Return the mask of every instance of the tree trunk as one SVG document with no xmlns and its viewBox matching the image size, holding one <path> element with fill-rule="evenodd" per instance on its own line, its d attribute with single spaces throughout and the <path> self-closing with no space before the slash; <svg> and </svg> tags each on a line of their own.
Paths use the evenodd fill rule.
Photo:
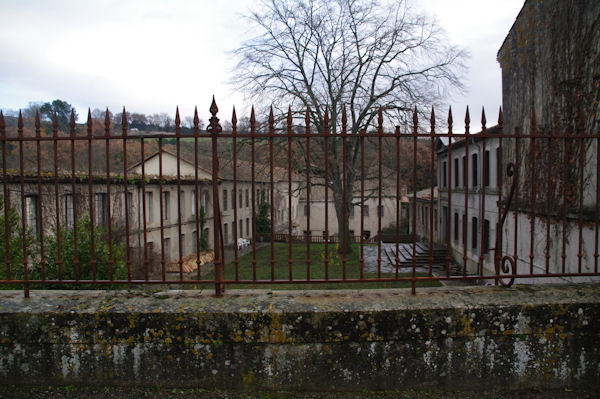
<svg viewBox="0 0 600 399">
<path fill-rule="evenodd" d="M 345 191 L 346 197 L 344 202 L 344 191 L 341 184 L 341 176 L 335 176 L 339 179 L 333 178 L 333 199 L 336 212 L 338 227 L 338 234 L 340 239 L 338 253 L 343 254 L 345 249 L 347 254 L 352 252 L 349 224 L 350 214 L 352 206 L 353 193 L 351 189 Z M 354 182 L 353 176 L 347 175 L 346 177 L 347 183 L 347 187 L 352 187 Z M 345 217 L 344 219 L 344 209 L 345 207 Z M 346 244 L 344 247 L 344 241 Z"/>
</svg>

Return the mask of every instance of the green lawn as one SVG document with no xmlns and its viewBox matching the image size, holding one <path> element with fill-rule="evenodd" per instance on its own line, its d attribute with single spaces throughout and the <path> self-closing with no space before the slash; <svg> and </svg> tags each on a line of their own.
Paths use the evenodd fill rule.
<svg viewBox="0 0 600 399">
<path fill-rule="evenodd" d="M 252 252 L 239 257 L 238 280 L 270 280 L 272 276 L 271 271 L 271 257 L 274 261 L 274 280 L 288 280 L 290 275 L 289 268 L 289 243 L 275 243 L 272 257 L 270 244 L 256 250 L 256 272 L 254 277 L 252 261 Z M 404 288 L 412 286 L 409 281 L 392 281 L 388 282 L 352 283 L 301 283 L 279 284 L 230 284 L 228 288 L 306 289 L 346 289 L 369 288 Z M 307 247 L 305 243 L 293 243 L 292 248 L 292 279 L 307 279 Z M 325 244 L 310 244 L 310 278 L 319 280 L 326 279 L 326 270 L 324 260 Z M 360 279 L 360 244 L 352 244 L 352 252 L 348 256 L 346 263 L 346 279 Z M 336 252 L 335 245 L 328 245 L 329 265 L 327 272 L 329 279 L 343 279 L 343 267 L 341 258 Z M 225 272 L 225 279 L 236 279 L 235 266 L 232 259 L 226 259 Z M 418 287 L 431 286 L 441 286 L 441 282 L 435 281 L 417 282 Z M 377 278 L 377 273 L 365 273 L 363 278 Z M 395 273 L 382 273 L 381 278 L 393 278 Z M 399 276 L 411 276 L 411 273 L 405 274 L 400 273 Z M 420 277 L 428 275 L 424 273 L 416 273 Z"/>
</svg>

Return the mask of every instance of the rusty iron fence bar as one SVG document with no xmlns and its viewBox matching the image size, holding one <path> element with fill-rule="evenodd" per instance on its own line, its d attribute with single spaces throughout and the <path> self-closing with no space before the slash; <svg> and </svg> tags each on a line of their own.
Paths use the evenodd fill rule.
<svg viewBox="0 0 600 399">
<path fill-rule="evenodd" d="M 600 162 L 588 155 L 600 151 L 600 133 L 584 131 L 580 122 L 576 132 L 538 130 L 534 112 L 526 134 L 519 126 L 512 134 L 503 134 L 503 113 L 500 109 L 497 127 L 487 128 L 485 112 L 482 108 L 481 132 L 472 134 L 468 107 L 465 116 L 465 134 L 453 133 L 452 110 L 448 112 L 447 133 L 436 132 L 435 109 L 431 109 L 428 128 L 419 125 L 419 113 L 415 107 L 409 133 L 395 125 L 393 133 L 385 133 L 383 110 L 378 110 L 372 129 L 349 130 L 345 106 L 338 121 L 329 119 L 329 107 L 323 107 L 323 121 L 313 132 L 313 110 L 303 109 L 304 126 L 295 129 L 291 107 L 282 119 L 275 118 L 272 107 L 261 133 L 252 107 L 249 134 L 239 130 L 235 108 L 232 113 L 231 132 L 223 132 L 214 98 L 207 133 L 201 132 L 196 109 L 192 134 L 182 134 L 179 110 L 175 112 L 174 133 L 130 134 L 125 108 L 122 113 L 120 134 L 112 128 L 108 109 L 103 120 L 103 134 L 96 134 L 90 110 L 82 135 L 72 111 L 66 131 L 59 130 L 57 114 L 51 119 L 48 134 L 42 134 L 42 122 L 36 114 L 33 130 L 26 128 L 22 114 L 9 129 L 0 110 L 0 141 L 2 145 L 3 229 L 0 281 L 1 286 L 22 285 L 26 297 L 30 288 L 59 285 L 94 286 L 123 286 L 141 284 L 214 284 L 216 295 L 223 295 L 226 285 L 253 284 L 295 284 L 407 282 L 415 294 L 417 284 L 430 281 L 494 282 L 508 286 L 517 280 L 529 282 L 587 278 L 598 281 L 600 193 Z M 330 215 L 332 167 L 339 173 L 342 220 L 332 235 Z M 212 231 L 214 277 L 210 277 L 199 251 L 204 235 L 201 208 Z M 257 215 L 264 200 L 269 202 L 270 229 L 257 238 Z M 564 169 L 556 178 L 549 174 L 540 180 L 539 167 L 559 159 Z M 209 139 L 210 170 L 200 177 L 202 139 Z M 229 175 L 220 159 L 229 147 L 232 152 L 232 190 L 228 189 Z M 243 236 L 243 218 L 248 214 L 248 196 L 252 201 L 246 224 L 246 236 L 251 244 L 250 252 L 238 246 Z M 221 201 L 219 192 L 231 192 L 232 223 Z M 195 227 L 192 243 L 197 252 L 191 257 L 182 237 L 189 234 L 189 226 Z M 405 220 L 402 187 L 408 191 L 408 234 L 399 226 Z M 182 188 L 193 186 L 193 214 L 185 215 L 189 201 Z M 192 139 L 194 172 L 190 174 L 183 148 L 189 153 Z M 408 177 L 403 175 L 401 157 L 409 158 Z M 498 209 L 491 214 L 486 204 L 492 197 Z M 384 147 L 396 160 L 384 164 Z M 312 234 L 322 214 L 322 234 Z M 359 220 L 352 219 L 357 203 L 361 207 Z M 89 228 L 78 223 L 89 212 Z M 575 175 L 567 175 L 567 166 L 578 167 Z M 115 163 L 114 152 L 123 154 L 122 163 Z M 286 253 L 282 261 L 277 254 L 281 244 Z M 355 260 L 347 255 L 350 248 L 358 251 Z M 212 191 L 212 205 L 209 210 L 206 194 Z M 242 188 L 246 187 L 246 208 L 242 203 Z M 160 240 L 160 249 L 155 253 L 155 236 Z M 298 223 L 304 223 L 306 231 L 297 232 Z M 333 244 L 340 245 L 341 253 L 334 253 Z M 160 220 L 152 220 L 157 206 Z M 361 233 L 352 234 L 351 222 Z M 595 198 L 595 203 L 586 205 L 586 198 Z M 169 207 L 173 198 L 177 215 Z M 296 260 L 305 247 L 304 259 Z"/>
</svg>

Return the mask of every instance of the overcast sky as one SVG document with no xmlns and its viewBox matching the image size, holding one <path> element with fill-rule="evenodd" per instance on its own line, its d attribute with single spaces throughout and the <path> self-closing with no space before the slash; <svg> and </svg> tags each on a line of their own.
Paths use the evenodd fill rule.
<svg viewBox="0 0 600 399">
<path fill-rule="evenodd" d="M 174 1 L 142 0 L 52 0 L 0 0 L 2 18 L 0 33 L 0 109 L 15 109 L 26 107 L 29 101 L 49 101 L 58 98 L 75 105 L 82 122 L 88 108 L 108 108 L 118 113 L 124 105 L 131 111 L 147 113 L 164 112 L 174 113 L 177 104 L 183 116 L 191 115 L 196 104 L 202 117 L 206 122 L 212 94 L 216 96 L 221 119 L 230 119 L 233 103 L 239 111 L 249 107 L 242 95 L 234 93 L 228 82 L 234 63 L 227 51 L 237 48 L 243 39 L 252 35 L 242 15 L 254 2 L 250 0 L 178 0 Z M 489 126 L 495 124 L 501 100 L 501 76 L 496 54 L 523 4 L 523 0 L 420 0 L 413 3 L 425 12 L 434 15 L 452 42 L 466 49 L 470 54 L 466 84 L 467 93 L 447 99 L 453 108 L 455 124 L 463 120 L 466 104 L 470 106 L 473 120 L 479 121 L 481 107 L 485 106 Z"/>
</svg>

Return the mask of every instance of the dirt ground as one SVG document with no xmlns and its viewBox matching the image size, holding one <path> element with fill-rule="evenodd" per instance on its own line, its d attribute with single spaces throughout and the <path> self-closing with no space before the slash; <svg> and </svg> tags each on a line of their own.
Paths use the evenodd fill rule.
<svg viewBox="0 0 600 399">
<path fill-rule="evenodd" d="M 73 386 L 53 387 L 26 387 L 0 386 L 0 399 L 46 399 L 55 398 L 74 399 L 87 398 L 102 399 L 141 398 L 156 399 L 161 398 L 186 399 L 190 398 L 211 399 L 239 399 L 243 398 L 258 399 L 306 399 L 310 398 L 321 399 L 380 398 L 387 399 L 398 398 L 431 399 L 435 398 L 448 399 L 452 398 L 477 399 L 506 399 L 510 398 L 523 399 L 529 399 L 598 398 L 598 390 L 557 389 L 553 390 L 543 390 L 534 388 L 525 390 L 517 390 L 501 392 L 461 391 L 460 392 L 427 390 L 419 391 L 391 391 L 379 392 L 375 391 L 315 393 L 307 392 L 302 393 L 294 392 L 246 392 L 242 393 L 224 392 L 211 392 L 199 389 L 159 388 L 146 389 L 126 387 L 77 387 Z"/>
</svg>

